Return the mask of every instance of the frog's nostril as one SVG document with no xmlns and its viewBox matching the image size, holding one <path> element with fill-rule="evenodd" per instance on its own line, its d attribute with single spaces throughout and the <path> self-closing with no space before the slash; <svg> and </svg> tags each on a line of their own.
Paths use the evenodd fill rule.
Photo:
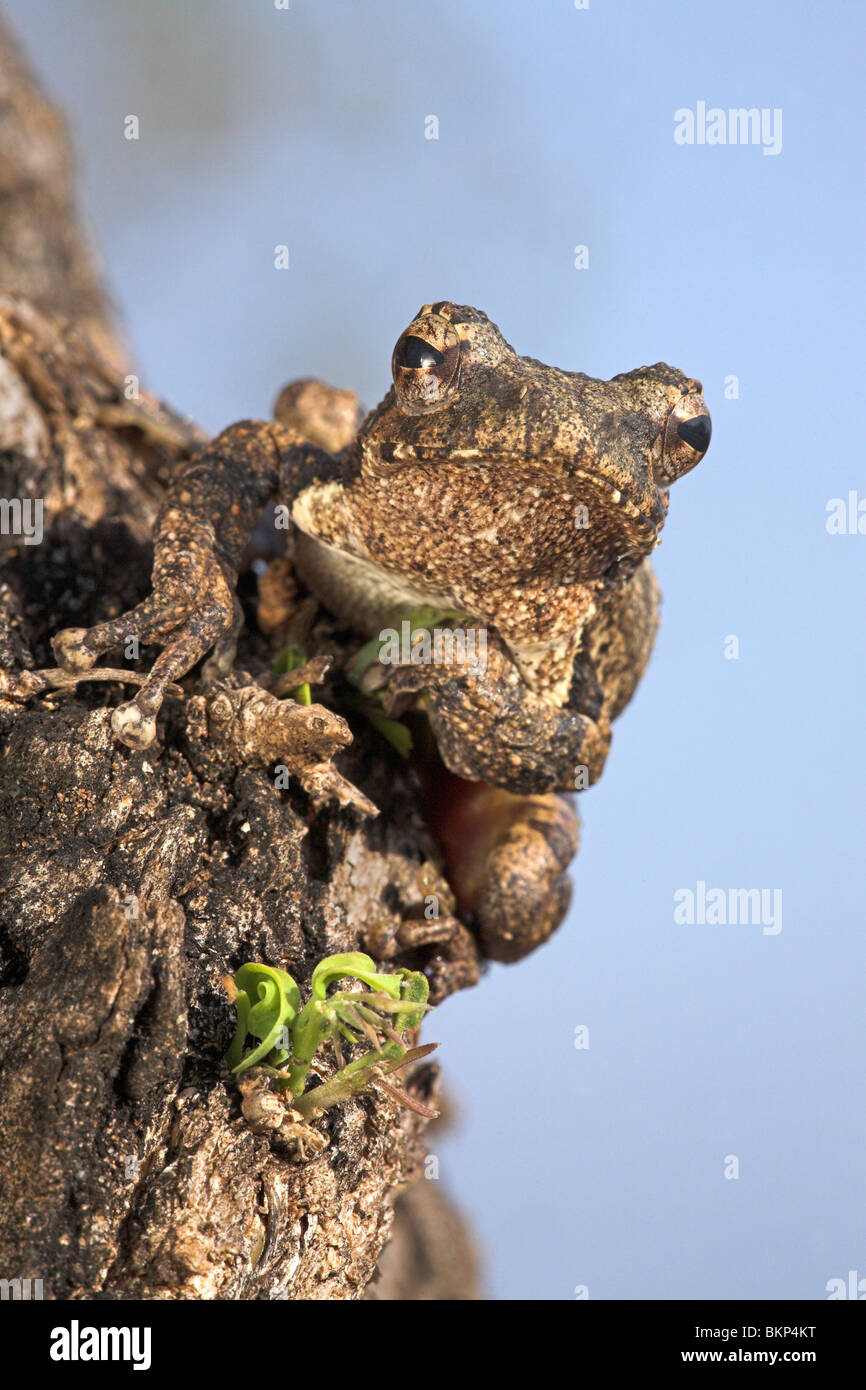
<svg viewBox="0 0 866 1390">
<path fill-rule="evenodd" d="M 709 415 L 701 415 L 679 422 L 677 426 L 677 434 L 682 440 L 699 453 L 705 452 L 709 445 L 711 437 L 711 421 Z"/>
</svg>

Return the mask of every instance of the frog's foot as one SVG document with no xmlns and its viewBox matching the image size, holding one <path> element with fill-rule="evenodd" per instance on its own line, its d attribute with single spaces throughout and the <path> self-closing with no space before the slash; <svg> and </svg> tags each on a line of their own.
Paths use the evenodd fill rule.
<svg viewBox="0 0 866 1390">
<path fill-rule="evenodd" d="M 479 781 L 522 795 L 582 789 L 599 779 L 610 745 L 610 722 L 556 706 L 530 690 L 501 640 L 492 631 L 487 636 L 483 661 L 470 662 L 447 655 L 441 661 L 391 668 L 384 705 L 388 714 L 399 715 L 417 692 L 425 695 L 425 706 L 442 760 L 455 775 L 470 781 Z"/>
<path fill-rule="evenodd" d="M 496 961 L 513 962 L 523 958 L 552 935 L 565 916 L 571 897 L 571 883 L 566 871 L 579 846 L 579 821 L 571 802 L 558 795 L 517 796 L 485 785 L 464 782 L 443 772 L 433 815 L 433 826 L 445 854 L 449 879 L 461 908 L 473 914 L 485 956 Z"/>
<path fill-rule="evenodd" d="M 156 718 L 169 685 L 190 670 L 210 649 L 216 646 L 210 676 L 223 674 L 232 661 L 241 612 L 233 593 L 233 575 L 229 576 L 213 553 L 212 539 L 207 532 L 191 526 L 181 512 L 171 509 L 162 515 L 154 565 L 153 594 L 133 610 L 115 619 L 89 629 L 66 629 L 55 636 L 51 644 L 59 664 L 65 670 L 80 674 L 90 670 L 101 654 L 121 647 L 127 650 L 154 643 L 164 646 L 135 699 L 115 709 L 111 724 L 119 739 L 136 750 L 150 746 L 156 735 Z M 171 544 L 175 536 L 182 537 L 182 545 Z"/>
<path fill-rule="evenodd" d="M 320 704 L 301 705 L 290 699 L 279 700 L 258 684 L 238 686 L 217 681 L 207 695 L 194 697 L 190 704 L 190 716 L 198 725 L 197 731 L 229 745 L 233 755 L 242 766 L 276 767 L 296 777 L 315 805 L 332 800 L 345 807 L 352 806 L 366 817 L 379 815 L 376 805 L 337 771 L 332 762 L 333 757 L 352 742 L 352 734 L 345 720 Z"/>
<path fill-rule="evenodd" d="M 314 379 L 306 378 L 291 383 L 282 389 L 274 406 L 274 417 L 279 423 L 318 445 L 329 453 L 334 454 L 347 447 L 355 436 L 363 418 L 363 411 L 354 392 L 333 387 Z"/>
</svg>

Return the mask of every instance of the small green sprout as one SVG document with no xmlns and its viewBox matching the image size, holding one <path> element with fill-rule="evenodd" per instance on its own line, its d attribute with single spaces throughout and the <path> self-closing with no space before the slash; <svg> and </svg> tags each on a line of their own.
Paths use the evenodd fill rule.
<svg viewBox="0 0 866 1390">
<path fill-rule="evenodd" d="M 362 646 L 346 666 L 347 680 L 361 693 L 344 697 L 344 704 L 365 716 L 371 724 L 404 758 L 408 757 L 414 745 L 411 730 L 401 721 L 385 715 L 382 705 L 385 698 L 381 689 L 366 689 L 365 676 L 379 660 L 382 652 L 391 639 L 386 636 L 372 639 Z M 458 610 L 424 606 L 407 613 L 404 621 L 408 623 L 410 641 L 421 631 L 431 631 L 443 622 L 460 623 L 468 619 L 468 614 Z"/>
<path fill-rule="evenodd" d="M 303 649 L 294 644 L 289 644 L 273 663 L 273 669 L 276 674 L 288 674 L 293 670 L 302 668 L 306 663 L 306 657 Z M 311 693 L 309 683 L 302 683 L 291 691 L 292 696 L 299 705 L 311 705 Z"/>
<path fill-rule="evenodd" d="M 418 1029 L 427 1010 L 428 983 L 424 974 L 403 969 L 393 974 L 378 973 L 372 958 L 361 953 L 346 953 L 324 958 L 312 973 L 310 1000 L 302 1009 L 298 986 L 287 972 L 260 963 L 247 963 L 223 982 L 237 1011 L 237 1030 L 225 1060 L 236 1078 L 253 1067 L 263 1067 L 274 1079 L 279 1088 L 291 1093 L 291 1107 L 307 1119 L 350 1097 L 371 1083 L 381 1088 L 405 1106 L 430 1118 L 436 1114 L 383 1078 L 408 1064 L 429 1055 L 438 1044 L 408 1048 L 401 1035 Z M 323 1083 L 306 1092 L 307 1077 L 320 1046 L 330 1041 L 339 1069 Z M 362 1055 L 346 1063 L 341 1043 L 361 1044 L 365 1041 L 371 1045 Z M 331 986 L 349 977 L 367 986 L 366 990 L 337 990 L 329 995 Z"/>
<path fill-rule="evenodd" d="M 343 706 L 364 716 L 380 735 L 386 739 L 402 757 L 408 758 L 413 748 L 413 736 L 409 728 L 401 721 L 385 715 L 382 708 L 383 694 L 379 691 L 368 697 L 349 692 L 342 697 Z"/>
<path fill-rule="evenodd" d="M 431 630 L 445 621 L 452 623 L 461 623 L 467 621 L 469 615 L 460 610 L 423 606 L 406 614 L 405 619 L 408 623 L 410 640 L 419 632 Z M 362 646 L 345 668 L 349 682 L 360 688 L 368 668 L 378 661 L 381 651 L 390 642 L 388 637 L 374 638 Z"/>
</svg>

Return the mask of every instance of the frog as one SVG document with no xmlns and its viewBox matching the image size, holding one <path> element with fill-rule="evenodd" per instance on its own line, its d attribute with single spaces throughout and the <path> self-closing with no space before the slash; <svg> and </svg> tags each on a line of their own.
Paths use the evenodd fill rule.
<svg viewBox="0 0 866 1390">
<path fill-rule="evenodd" d="M 391 361 L 392 384 L 380 403 L 364 417 L 353 394 L 307 379 L 282 391 L 272 421 L 243 420 L 230 426 L 178 468 L 155 523 L 152 592 L 136 609 L 89 629 L 66 629 L 52 639 L 58 668 L 79 679 L 130 637 L 163 648 L 134 697 L 113 710 L 112 727 L 121 742 L 138 751 L 153 744 L 164 693 L 202 659 L 205 685 L 232 672 L 243 615 L 235 591 L 245 543 L 265 504 L 276 499 L 292 523 L 293 563 L 303 585 L 339 622 L 363 639 L 380 638 L 420 611 L 446 615 L 451 638 L 431 661 L 404 655 L 378 666 L 379 695 L 390 715 L 420 708 L 433 734 L 430 810 L 462 911 L 477 925 L 487 958 L 515 961 L 549 938 L 567 912 L 571 888 L 566 870 L 578 848 L 578 820 L 571 794 L 599 781 L 610 748 L 612 723 L 629 703 L 646 667 L 658 628 L 659 590 L 649 561 L 667 519 L 670 486 L 704 459 L 712 427 L 701 382 L 662 362 L 602 380 L 519 355 L 482 310 L 445 300 L 425 304 L 397 338 Z"/>
</svg>

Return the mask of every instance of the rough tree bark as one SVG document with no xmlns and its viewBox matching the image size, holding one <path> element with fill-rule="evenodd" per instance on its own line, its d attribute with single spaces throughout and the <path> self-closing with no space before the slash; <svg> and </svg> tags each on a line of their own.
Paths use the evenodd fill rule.
<svg viewBox="0 0 866 1390">
<path fill-rule="evenodd" d="M 280 793 L 265 770 L 249 768 L 206 742 L 190 713 L 196 681 L 186 681 L 186 699 L 173 703 L 162 748 L 136 755 L 113 739 L 108 720 L 119 687 L 93 682 L 24 703 L 0 698 L 0 838 L 3 858 L 0 942 L 0 1274 L 41 1279 L 50 1298 L 345 1299 L 368 1297 L 474 1298 L 473 1247 L 432 1183 L 420 1183 L 400 1203 L 399 1235 L 371 1285 L 392 1222 L 394 1196 L 418 1174 L 426 1122 L 377 1091 L 329 1111 L 318 1123 L 329 1144 L 312 1163 L 293 1163 L 247 1127 L 221 1062 L 234 1025 L 220 979 L 248 958 L 284 965 L 305 988 L 316 960 L 332 952 L 366 948 L 365 929 L 390 946 L 390 965 L 428 966 L 442 996 L 440 948 L 402 952 L 395 935 L 404 918 L 420 915 L 428 880 L 418 873 L 438 856 L 421 816 L 419 784 L 376 734 L 360 726 L 339 767 L 382 811 L 376 820 L 333 806 L 317 810 L 297 784 Z M 123 385 L 125 354 L 74 213 L 71 164 L 64 128 L 5 35 L 0 38 L 0 496 L 45 501 L 41 544 L 5 535 L 0 596 L 0 672 L 52 667 L 49 637 L 62 626 L 87 626 L 126 610 L 148 592 L 151 528 L 167 472 L 203 435 L 143 394 L 139 409 L 150 429 L 126 421 Z M 419 1066 L 406 1083 L 421 1100 L 436 1097 L 437 1069 Z M 267 653 L 247 583 L 247 647 Z"/>
</svg>

